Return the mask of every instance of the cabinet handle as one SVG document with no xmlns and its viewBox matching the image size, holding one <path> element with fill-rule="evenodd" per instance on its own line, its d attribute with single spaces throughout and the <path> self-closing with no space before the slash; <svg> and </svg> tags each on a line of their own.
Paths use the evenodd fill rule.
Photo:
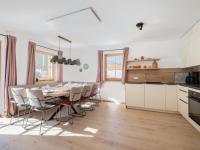
<svg viewBox="0 0 200 150">
<path fill-rule="evenodd" d="M 179 100 L 186 104 L 189 104 L 183 100 L 179 98 Z"/>
<path fill-rule="evenodd" d="M 185 93 L 187 93 L 187 91 L 180 89 L 179 90 Z"/>
</svg>

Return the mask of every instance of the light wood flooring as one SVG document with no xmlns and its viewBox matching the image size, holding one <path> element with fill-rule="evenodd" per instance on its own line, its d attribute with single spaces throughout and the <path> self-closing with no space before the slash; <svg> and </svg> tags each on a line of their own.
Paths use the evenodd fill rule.
<svg viewBox="0 0 200 150">
<path fill-rule="evenodd" d="M 124 105 L 119 105 L 112 103 L 105 102 L 100 104 L 101 105 L 94 110 L 96 111 L 87 112 L 87 116 L 83 118 L 75 118 L 73 125 L 66 123 L 56 126 L 52 126 L 55 122 L 51 122 L 43 128 L 44 135 L 40 136 L 38 132 L 39 127 L 32 126 L 30 130 L 26 131 L 21 126 L 23 121 L 20 121 L 12 126 L 8 125 L 9 119 L 0 118 L 0 150 L 200 150 L 200 133 L 195 129 L 180 115 L 147 111 L 129 109 L 125 109 Z M 33 119 L 31 124 L 38 124 L 38 121 Z"/>
</svg>

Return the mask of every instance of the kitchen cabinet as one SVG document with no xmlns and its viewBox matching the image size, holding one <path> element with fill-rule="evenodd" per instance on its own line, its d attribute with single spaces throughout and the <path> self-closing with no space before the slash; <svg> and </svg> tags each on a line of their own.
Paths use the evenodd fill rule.
<svg viewBox="0 0 200 150">
<path fill-rule="evenodd" d="M 126 102 L 126 106 L 144 107 L 144 94 L 145 96 L 144 84 L 126 84 L 125 89 Z"/>
<path fill-rule="evenodd" d="M 178 107 L 177 96 L 177 86 L 175 85 L 166 85 L 165 88 L 166 100 L 165 109 L 169 111 L 177 111 Z"/>
<path fill-rule="evenodd" d="M 126 106 L 135 107 L 140 107 L 150 109 L 154 109 L 166 111 L 177 111 L 178 107 L 177 96 L 177 87 L 176 85 L 158 84 L 126 84 L 126 93 L 125 91 Z"/>
<path fill-rule="evenodd" d="M 177 89 L 178 105 L 178 111 L 184 118 L 188 120 L 188 87 L 180 86 L 178 86 Z"/>
<path fill-rule="evenodd" d="M 148 108 L 154 109 L 165 110 L 165 85 L 161 84 L 146 84 L 145 87 L 145 107 Z"/>
</svg>

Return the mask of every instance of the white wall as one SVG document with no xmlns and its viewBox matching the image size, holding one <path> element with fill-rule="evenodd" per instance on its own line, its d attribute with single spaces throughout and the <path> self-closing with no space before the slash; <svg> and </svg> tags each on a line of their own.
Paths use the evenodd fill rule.
<svg viewBox="0 0 200 150">
<path fill-rule="evenodd" d="M 72 58 L 80 58 L 81 62 L 89 64 L 89 69 L 82 72 L 78 72 L 80 67 L 74 66 L 64 66 L 64 71 L 63 75 L 64 77 L 64 81 L 96 81 L 97 69 L 97 49 L 110 49 L 117 48 L 130 47 L 130 57 L 138 57 L 142 56 L 153 57 L 157 57 L 162 58 L 158 66 L 167 68 L 174 67 L 180 67 L 192 65 L 200 65 L 200 58 L 199 60 L 200 53 L 200 36 L 199 38 L 200 32 L 200 24 L 197 24 L 192 31 L 187 34 L 183 39 L 166 41 L 148 42 L 133 43 L 119 46 L 106 46 L 100 47 L 94 46 L 90 46 L 77 49 L 72 49 Z M 27 58 L 27 53 L 28 55 L 27 48 L 29 40 L 35 41 L 31 36 L 21 33 L 16 32 L 11 34 L 17 37 L 17 66 L 18 84 L 25 84 L 26 80 Z M 119 82 L 106 82 L 102 88 L 102 98 L 119 102 L 125 102 L 125 94 L 124 85 Z M 68 53 L 66 50 L 63 55 L 68 58 Z M 7 34 L 4 29 L 0 32 Z"/>
<path fill-rule="evenodd" d="M 180 40 L 172 40 L 170 41 L 149 42 L 139 43 L 133 43 L 128 45 L 107 47 L 91 47 L 93 46 L 89 47 L 90 46 L 80 49 L 72 49 L 72 56 L 75 58 L 80 58 L 81 62 L 84 63 L 88 63 L 90 67 L 89 68 L 88 70 L 81 72 L 78 71 L 80 67 L 70 66 L 64 66 L 64 80 L 67 81 L 96 81 L 97 69 L 97 50 L 99 49 L 103 49 L 122 48 L 126 46 L 130 47 L 130 57 L 138 57 L 142 56 L 153 57 L 158 57 L 162 59 L 159 63 L 160 67 L 170 68 L 171 67 L 182 67 L 183 63 L 182 56 L 182 41 Z M 110 100 L 118 102 L 125 102 L 125 89 L 124 85 L 119 82 L 105 82 L 102 87 L 101 94 L 103 99 Z"/>
<path fill-rule="evenodd" d="M 185 67 L 190 66 L 200 65 L 200 22 L 198 23 L 193 27 L 191 31 L 190 31 L 182 38 L 183 42 L 184 58 L 183 56 L 184 60 Z"/>
<path fill-rule="evenodd" d="M 38 41 L 36 37 L 34 41 L 34 38 L 30 35 L 25 34 L 27 33 L 17 32 L 9 32 L 5 29 L 1 27 L 0 32 L 1 34 L 5 34 L 5 35 L 9 34 L 14 36 L 17 38 L 16 45 L 16 54 L 17 72 L 17 81 L 18 85 L 22 84 L 26 84 L 27 67 L 28 57 L 28 41 L 32 41 L 36 42 Z M 2 48 L 1 52 L 2 56 L 0 62 L 1 60 L 1 65 L 3 66 L 5 61 L 5 57 L 6 41 L 6 37 L 0 36 L 0 39 L 2 43 Z M 4 104 L 3 101 L 3 95 L 1 93 L 0 97 L 0 113 L 2 112 Z M 1 71 L 1 82 L 4 78 L 4 72 L 2 71 L 3 69 Z M 3 83 L 1 83 L 1 89 L 0 89 L 2 92 Z"/>
</svg>

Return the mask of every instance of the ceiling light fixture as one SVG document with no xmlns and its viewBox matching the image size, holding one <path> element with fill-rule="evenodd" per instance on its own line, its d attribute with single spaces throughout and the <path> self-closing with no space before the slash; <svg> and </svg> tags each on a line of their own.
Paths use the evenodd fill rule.
<svg viewBox="0 0 200 150">
<path fill-rule="evenodd" d="M 73 60 L 71 58 L 71 45 L 72 41 L 65 38 L 61 36 L 58 36 L 59 40 L 59 51 L 60 49 L 60 39 L 67 41 L 69 43 L 70 43 L 69 58 L 67 59 L 64 57 L 56 55 L 52 57 L 52 60 L 51 58 L 50 62 L 55 64 L 55 63 L 67 65 L 76 65 L 80 66 L 81 65 L 80 60 L 81 59 L 77 59 Z"/>
<path fill-rule="evenodd" d="M 99 22 L 102 22 L 101 18 L 99 16 L 95 10 L 94 11 L 93 7 L 89 7 L 85 8 L 78 10 L 65 14 L 55 17 L 48 19 L 47 22 L 53 21 L 67 16 L 75 14 L 88 10 L 90 10 L 95 17 Z"/>
<path fill-rule="evenodd" d="M 142 30 L 144 25 L 144 23 L 142 22 L 140 22 L 136 24 L 136 27 L 140 29 L 138 30 Z"/>
</svg>

